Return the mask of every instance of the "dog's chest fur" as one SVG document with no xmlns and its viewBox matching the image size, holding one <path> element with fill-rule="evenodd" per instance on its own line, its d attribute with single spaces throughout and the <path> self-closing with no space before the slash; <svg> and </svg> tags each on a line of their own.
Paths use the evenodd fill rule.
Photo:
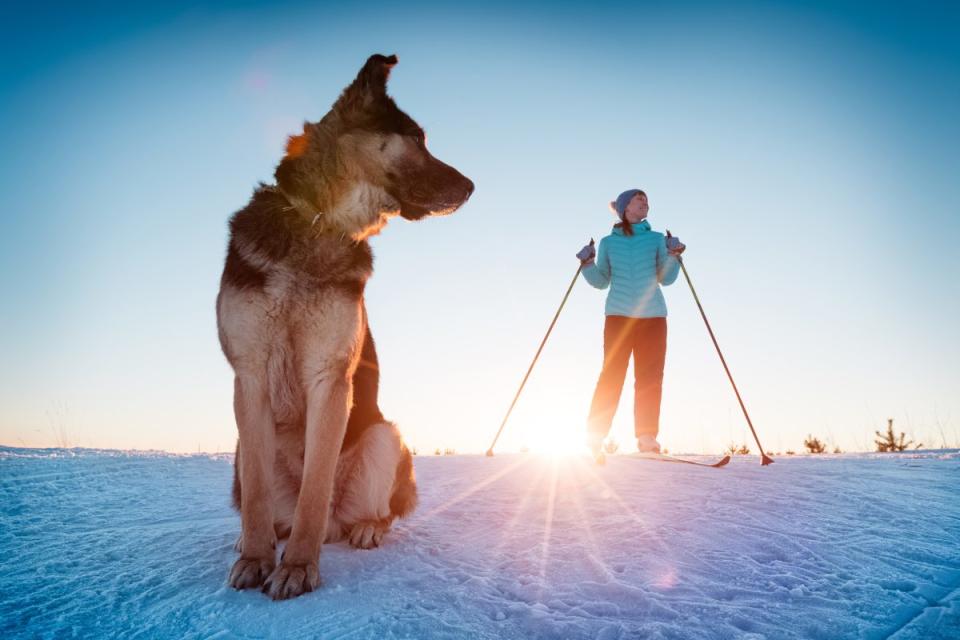
<svg viewBox="0 0 960 640">
<path fill-rule="evenodd" d="M 234 215 L 230 222 L 231 234 L 217 307 L 222 347 L 237 373 L 265 377 L 277 426 L 303 423 L 305 376 L 322 375 L 324 368 L 332 365 L 352 375 L 365 327 L 362 306 L 363 288 L 372 271 L 372 253 L 367 242 L 320 232 L 277 191 L 262 187 L 256 191 L 249 205 Z"/>
</svg>

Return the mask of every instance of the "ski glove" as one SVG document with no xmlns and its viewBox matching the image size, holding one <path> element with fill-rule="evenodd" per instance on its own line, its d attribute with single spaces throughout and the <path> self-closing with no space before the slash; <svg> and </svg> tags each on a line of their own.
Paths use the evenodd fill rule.
<svg viewBox="0 0 960 640">
<path fill-rule="evenodd" d="M 596 253 L 593 240 L 591 240 L 590 244 L 584 246 L 575 256 L 585 265 L 588 264 L 594 260 Z"/>
<path fill-rule="evenodd" d="M 678 256 L 683 253 L 686 247 L 677 237 L 673 236 L 668 236 L 666 239 L 666 247 L 669 253 L 674 256 Z"/>
</svg>

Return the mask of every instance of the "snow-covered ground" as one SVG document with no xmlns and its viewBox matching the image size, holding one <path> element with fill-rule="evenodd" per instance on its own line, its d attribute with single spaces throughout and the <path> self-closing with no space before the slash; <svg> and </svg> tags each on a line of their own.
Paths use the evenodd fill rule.
<svg viewBox="0 0 960 640">
<path fill-rule="evenodd" d="M 939 638 L 960 638 L 960 452 L 779 458 L 774 466 L 761 468 L 755 457 L 739 458 L 720 470 L 615 456 L 601 469 L 578 459 L 548 459 L 530 455 L 416 457 L 421 503 L 415 515 L 397 525 L 383 547 L 369 552 L 328 544 L 321 559 L 322 589 L 294 600 L 275 603 L 256 591 L 236 592 L 225 585 L 240 521 L 228 504 L 232 458 L 82 450 L 0 449 L 0 637 L 255 638 Z"/>
</svg>

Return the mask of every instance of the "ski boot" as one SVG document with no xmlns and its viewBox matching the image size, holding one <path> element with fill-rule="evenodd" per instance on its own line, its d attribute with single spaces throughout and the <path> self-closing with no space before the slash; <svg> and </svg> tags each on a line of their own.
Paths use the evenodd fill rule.
<svg viewBox="0 0 960 640">
<path fill-rule="evenodd" d="M 640 453 L 646 453 L 661 454 L 661 448 L 659 443 L 654 436 L 644 435 L 637 438 L 637 448 Z"/>
</svg>

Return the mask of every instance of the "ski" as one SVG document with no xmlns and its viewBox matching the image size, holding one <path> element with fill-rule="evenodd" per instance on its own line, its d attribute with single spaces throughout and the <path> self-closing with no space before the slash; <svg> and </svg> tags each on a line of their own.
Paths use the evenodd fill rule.
<svg viewBox="0 0 960 640">
<path fill-rule="evenodd" d="M 665 454 L 634 454 L 637 458 L 657 461 L 681 463 L 707 467 L 719 468 L 724 466 L 730 462 L 731 458 L 728 454 L 718 461 L 712 463 L 702 462 L 670 456 Z"/>
</svg>

